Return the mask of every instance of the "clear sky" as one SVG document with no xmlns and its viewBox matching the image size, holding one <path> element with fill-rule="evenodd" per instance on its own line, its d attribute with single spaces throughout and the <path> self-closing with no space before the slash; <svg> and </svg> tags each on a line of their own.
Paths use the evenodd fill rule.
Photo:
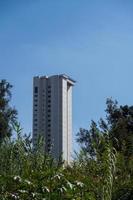
<svg viewBox="0 0 133 200">
<path fill-rule="evenodd" d="M 12 103 L 17 109 L 19 113 L 19 120 L 26 133 L 31 132 L 32 122 L 32 77 L 38 75 L 49 75 L 66 73 L 77 81 L 73 91 L 73 124 L 74 136 L 80 127 L 88 128 L 91 119 L 98 120 L 101 116 L 105 116 L 105 103 L 107 97 L 113 97 L 113 99 L 117 99 L 120 104 L 126 104 L 133 105 L 133 16 L 133 0 L 0 0 L 0 79 L 6 79 L 14 86 Z"/>
</svg>

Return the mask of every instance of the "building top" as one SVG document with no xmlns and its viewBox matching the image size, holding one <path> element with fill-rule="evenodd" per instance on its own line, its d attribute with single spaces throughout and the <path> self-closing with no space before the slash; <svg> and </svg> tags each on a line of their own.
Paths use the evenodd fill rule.
<svg viewBox="0 0 133 200">
<path fill-rule="evenodd" d="M 73 84 L 77 82 L 69 76 L 65 74 L 60 74 L 60 75 L 46 76 L 36 76 L 33 78 L 39 78 L 43 79 L 43 78 L 47 79 L 52 77 L 57 76 L 61 77 L 69 81 L 71 83 L 69 84 L 75 85 Z"/>
<path fill-rule="evenodd" d="M 62 75 L 58 75 L 60 76 L 71 81 L 73 84 L 77 82 L 69 76 L 65 74 L 60 74 Z"/>
</svg>

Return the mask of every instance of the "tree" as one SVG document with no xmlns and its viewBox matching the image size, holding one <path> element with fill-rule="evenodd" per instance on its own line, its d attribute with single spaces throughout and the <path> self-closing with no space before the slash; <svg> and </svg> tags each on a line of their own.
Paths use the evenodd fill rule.
<svg viewBox="0 0 133 200">
<path fill-rule="evenodd" d="M 106 108 L 107 116 L 107 120 L 109 129 L 110 137 L 110 138 L 113 142 L 114 147 L 119 151 L 124 153 L 125 157 L 129 158 L 129 157 L 133 155 L 133 106 L 123 105 L 125 106 L 118 106 L 118 104 L 115 100 L 115 102 L 111 99 L 107 99 L 107 110 Z"/>
<path fill-rule="evenodd" d="M 100 130 L 97 125 L 95 121 L 94 123 L 93 119 L 91 122 L 90 129 L 88 130 L 81 128 L 80 127 L 80 131 L 77 133 L 78 139 L 77 137 L 77 141 L 81 146 L 83 151 L 89 154 L 90 157 L 93 158 L 96 156 L 96 152 L 101 148 L 101 138 L 102 134 L 101 134 Z"/>
<path fill-rule="evenodd" d="M 10 137 L 12 134 L 12 126 L 15 122 L 16 124 L 17 117 L 17 113 L 16 109 L 11 107 L 10 105 L 11 95 L 12 97 L 11 92 L 12 85 L 5 80 L 1 80 L 0 83 L 0 140 L 7 136 L 8 137 Z"/>
<path fill-rule="evenodd" d="M 110 140 L 117 151 L 121 152 L 128 158 L 133 155 L 133 106 L 123 105 L 125 106 L 118 106 L 118 102 L 111 99 L 107 99 L 106 103 L 107 107 L 105 111 L 106 111 L 107 115 L 106 114 L 106 118 L 104 121 L 101 117 L 97 125 L 93 120 L 92 122 L 89 130 L 84 129 L 80 129 L 79 133 L 76 135 L 78 136 L 77 141 L 81 144 L 82 148 L 86 151 L 92 156 L 92 152 L 94 156 L 95 154 L 95 148 L 99 149 L 99 147 L 102 151 L 102 147 L 99 144 L 99 138 L 102 136 L 106 136 L 106 133 L 108 133 Z"/>
<path fill-rule="evenodd" d="M 103 172 L 105 175 L 105 182 L 107 185 L 105 183 L 105 187 L 107 190 L 108 181 L 111 180 L 109 189 L 111 192 L 112 200 L 120 199 L 125 200 L 129 199 L 133 199 L 133 170 L 133 106 L 123 105 L 125 106 L 119 106 L 117 101 L 113 101 L 112 99 L 107 99 L 106 106 L 107 104 L 106 113 L 106 118 L 105 120 L 101 118 L 98 123 L 92 122 L 89 130 L 84 129 L 80 129 L 79 133 L 76 135 L 78 136 L 77 140 L 80 144 L 83 150 L 91 160 L 95 160 L 99 169 L 103 162 Z M 111 145 L 113 151 L 118 152 L 114 155 L 117 155 L 112 169 L 115 169 L 113 173 L 109 170 L 111 169 L 110 164 L 110 148 L 106 149 L 106 144 Z M 108 180 L 107 177 L 110 177 L 106 174 L 110 174 L 111 179 Z M 99 177 L 102 175 L 99 173 Z"/>
</svg>

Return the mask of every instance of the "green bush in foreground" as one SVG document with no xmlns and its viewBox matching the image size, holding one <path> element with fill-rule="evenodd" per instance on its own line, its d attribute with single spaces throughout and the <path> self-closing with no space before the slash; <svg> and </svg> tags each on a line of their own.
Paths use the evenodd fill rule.
<svg viewBox="0 0 133 200">
<path fill-rule="evenodd" d="M 38 142 L 38 146 L 35 151 L 32 147 L 32 143 L 29 136 L 21 137 L 21 128 L 17 125 L 13 128 L 16 130 L 17 136 L 14 141 L 6 137 L 0 145 L 0 200 L 63 200 L 128 200 L 133 199 L 133 159 L 126 161 L 122 153 L 117 153 L 116 151 L 109 141 L 108 134 L 99 137 L 99 146 L 103 145 L 104 147 L 102 152 L 96 152 L 95 158 L 88 157 L 88 154 L 83 151 L 80 152 L 73 161 L 71 165 L 64 164 L 61 160 L 55 161 L 51 156 L 44 153 L 43 146 L 41 140 Z"/>
<path fill-rule="evenodd" d="M 37 150 L 33 150 L 31 140 L 27 137 L 21 137 L 21 130 L 18 125 L 14 127 L 17 133 L 17 138 L 14 140 L 7 138 L 4 139 L 0 146 L 0 200 L 12 200 L 16 199 L 37 200 L 59 200 L 63 199 L 82 200 L 86 199 L 89 200 L 110 200 L 112 196 L 113 179 L 113 175 L 115 170 L 115 162 L 116 158 L 112 148 L 110 144 L 106 144 L 106 148 L 102 155 L 93 160 L 88 158 L 85 154 L 81 152 L 73 162 L 70 166 L 66 166 L 60 161 L 56 161 L 48 155 L 45 154 L 42 147 L 42 143 L 38 141 L 38 146 Z"/>
</svg>

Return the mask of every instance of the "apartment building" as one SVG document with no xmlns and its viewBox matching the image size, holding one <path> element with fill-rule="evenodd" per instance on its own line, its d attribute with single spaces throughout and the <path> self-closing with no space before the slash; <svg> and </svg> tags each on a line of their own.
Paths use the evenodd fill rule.
<svg viewBox="0 0 133 200">
<path fill-rule="evenodd" d="M 37 142 L 38 134 L 42 135 L 45 139 L 45 143 L 44 147 L 46 152 L 51 153 L 53 157 L 57 159 L 62 155 L 64 160 L 68 163 L 72 162 L 71 161 L 72 147 L 72 87 L 74 86 L 75 82 L 75 81 L 68 76 L 63 74 L 64 75 L 56 75 L 48 77 L 49 76 L 34 77 L 33 80 L 33 145 L 35 146 Z"/>
</svg>

